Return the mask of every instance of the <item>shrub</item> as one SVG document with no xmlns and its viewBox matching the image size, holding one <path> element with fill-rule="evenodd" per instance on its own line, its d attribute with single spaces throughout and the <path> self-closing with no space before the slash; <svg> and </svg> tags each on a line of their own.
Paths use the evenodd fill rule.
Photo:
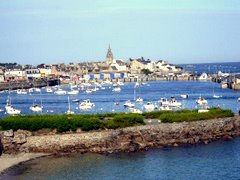
<svg viewBox="0 0 240 180">
<path fill-rule="evenodd" d="M 125 128 L 127 126 L 131 126 L 135 124 L 144 124 L 144 119 L 142 115 L 136 114 L 120 114 L 113 117 L 113 122 L 118 123 L 124 124 Z"/>
</svg>

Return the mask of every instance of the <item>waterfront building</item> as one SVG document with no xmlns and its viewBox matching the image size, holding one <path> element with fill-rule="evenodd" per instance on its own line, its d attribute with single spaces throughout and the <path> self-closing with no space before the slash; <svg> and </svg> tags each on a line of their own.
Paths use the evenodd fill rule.
<svg viewBox="0 0 240 180">
<path fill-rule="evenodd" d="M 4 75 L 7 81 L 8 80 L 20 80 L 25 79 L 26 75 L 26 72 L 24 70 L 18 69 L 7 69 L 6 71 L 5 69 Z"/>
<path fill-rule="evenodd" d="M 25 70 L 26 74 L 26 76 L 28 79 L 41 78 L 41 74 L 39 69 L 35 68 L 33 69 L 27 69 Z"/>
</svg>

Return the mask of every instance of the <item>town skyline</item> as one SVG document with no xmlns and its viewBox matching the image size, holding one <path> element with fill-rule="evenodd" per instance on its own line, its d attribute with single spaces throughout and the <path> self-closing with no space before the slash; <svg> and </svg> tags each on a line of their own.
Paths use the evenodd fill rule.
<svg viewBox="0 0 240 180">
<path fill-rule="evenodd" d="M 110 42 L 114 55 L 115 59 L 122 59 L 125 61 L 131 58 L 136 58 L 143 57 L 147 59 L 156 60 L 163 59 L 175 64 L 209 63 L 220 62 L 238 62 L 240 55 L 238 48 L 240 40 L 240 24 L 238 20 L 240 17 L 240 3 L 236 0 L 214 0 L 210 2 L 206 0 L 197 0 L 193 2 L 188 0 L 174 0 L 170 2 L 165 0 L 158 1 L 156 0 L 149 2 L 145 0 L 139 1 L 129 1 L 113 2 L 106 0 L 102 1 L 96 0 L 92 1 L 88 0 L 83 2 L 73 1 L 31 1 L 27 0 L 19 1 L 6 1 L 0 0 L 0 20 L 2 25 L 0 31 L 0 62 L 16 62 L 20 64 L 31 64 L 36 65 L 41 63 L 45 64 L 90 62 L 100 61 L 105 60 L 106 50 Z"/>
</svg>

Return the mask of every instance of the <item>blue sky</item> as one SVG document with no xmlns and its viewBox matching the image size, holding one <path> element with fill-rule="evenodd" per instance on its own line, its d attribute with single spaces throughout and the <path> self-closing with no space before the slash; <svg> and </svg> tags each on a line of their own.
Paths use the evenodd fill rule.
<svg viewBox="0 0 240 180">
<path fill-rule="evenodd" d="M 91 61 L 101 61 L 105 59 L 106 54 L 109 43 L 110 43 L 115 58 L 127 60 L 131 57 L 143 57 L 155 60 L 164 59 L 172 63 L 229 62 L 236 61 L 240 61 L 240 0 L 123 0 L 119 1 L 107 0 L 84 0 L 79 1 L 67 0 L 0 0 L 0 62 L 17 62 L 21 64 L 60 63 Z"/>
</svg>

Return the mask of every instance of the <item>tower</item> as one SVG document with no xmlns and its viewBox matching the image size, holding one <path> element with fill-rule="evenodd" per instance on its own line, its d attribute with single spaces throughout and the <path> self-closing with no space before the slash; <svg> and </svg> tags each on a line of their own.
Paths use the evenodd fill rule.
<svg viewBox="0 0 240 180">
<path fill-rule="evenodd" d="M 106 57 L 106 64 L 110 65 L 113 61 L 113 55 L 110 47 L 110 43 L 109 46 Z"/>
</svg>

